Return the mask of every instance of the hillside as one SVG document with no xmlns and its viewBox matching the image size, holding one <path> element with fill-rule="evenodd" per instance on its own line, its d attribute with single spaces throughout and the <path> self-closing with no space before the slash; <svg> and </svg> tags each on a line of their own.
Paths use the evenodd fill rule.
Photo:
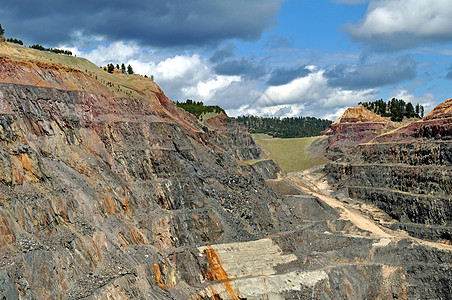
<svg viewBox="0 0 452 300">
<path fill-rule="evenodd" d="M 355 201 L 357 193 L 335 193 L 327 183 L 323 168 L 284 175 L 279 173 L 276 165 L 270 160 L 251 165 L 244 162 L 259 158 L 260 150 L 243 126 L 223 114 L 205 120 L 203 125 L 196 118 L 171 102 L 154 81 L 140 76 L 106 72 L 84 59 L 35 50 L 8 43 L 0 43 L 0 299 L 234 299 L 392 299 L 421 299 L 429 297 L 447 298 L 451 290 L 452 247 L 437 240 L 426 242 L 398 230 L 405 228 L 382 209 Z M 419 208 L 415 214 L 427 222 L 448 221 L 446 201 L 440 200 L 441 207 L 431 214 Z M 350 175 L 336 164 L 326 167 L 330 178 Z M 420 187 L 430 192 L 436 188 L 427 184 Z M 388 224 L 399 224 L 399 228 L 389 228 Z"/>
<path fill-rule="evenodd" d="M 375 137 L 367 143 L 360 144 L 351 151 L 351 155 L 345 156 L 342 161 L 329 164 L 327 170 L 337 181 L 340 186 L 346 186 L 351 196 L 355 198 L 374 203 L 401 223 L 397 225 L 418 237 L 435 240 L 444 240 L 450 244 L 452 233 L 452 207 L 450 193 L 452 179 L 450 175 L 452 162 L 450 160 L 451 136 L 452 100 L 447 100 L 439 105 L 421 120 L 396 129 L 384 134 Z"/>
<path fill-rule="evenodd" d="M 350 149 L 359 144 L 368 142 L 377 136 L 381 134 L 397 128 L 400 124 L 392 122 L 388 119 L 375 114 L 359 104 L 359 105 L 353 108 L 348 108 L 341 117 L 327 128 L 322 134 L 329 136 L 327 149 L 326 150 L 327 156 L 331 159 L 336 159 L 342 156 Z"/>
</svg>

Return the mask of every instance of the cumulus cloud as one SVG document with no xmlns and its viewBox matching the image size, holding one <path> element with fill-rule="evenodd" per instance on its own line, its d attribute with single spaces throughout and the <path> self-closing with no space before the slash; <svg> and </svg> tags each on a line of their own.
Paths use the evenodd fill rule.
<svg viewBox="0 0 452 300">
<path fill-rule="evenodd" d="M 356 24 L 347 24 L 345 28 L 352 38 L 356 41 L 360 42 L 378 50 L 391 51 L 405 49 L 427 44 L 438 43 L 447 43 L 452 41 L 452 6 L 450 0 L 374 0 L 370 2 L 367 12 L 364 17 Z"/>
<path fill-rule="evenodd" d="M 301 67 L 290 69 L 282 68 L 278 68 L 272 71 L 268 80 L 267 79 L 267 84 L 271 86 L 283 85 L 288 83 L 297 78 L 304 77 L 312 72 L 311 71 L 307 66 L 301 66 Z"/>
<path fill-rule="evenodd" d="M 248 79 L 256 79 L 260 78 L 266 74 L 266 70 L 264 64 L 260 61 L 253 57 L 239 57 L 235 56 L 234 51 L 236 50 L 236 46 L 233 44 L 229 44 L 224 47 L 216 50 L 210 58 L 209 61 L 214 64 L 214 68 L 215 72 L 221 75 L 236 76 L 242 76 Z"/>
<path fill-rule="evenodd" d="M 385 60 L 381 62 L 364 65 L 352 66 L 341 64 L 325 73 L 325 75 L 328 79 L 329 85 L 337 87 L 342 87 L 346 89 L 354 89 L 373 88 L 398 83 L 415 78 L 417 74 L 416 68 L 418 64 L 410 57 L 404 56 Z"/>
<path fill-rule="evenodd" d="M 71 35 L 75 32 L 80 32 L 86 36 L 104 36 L 108 41 L 125 40 L 133 40 L 143 45 L 150 45 L 160 47 L 168 47 L 193 45 L 198 46 L 219 42 L 228 39 L 254 40 L 259 38 L 264 30 L 270 26 L 280 9 L 281 0 L 265 0 L 259 1 L 237 0 L 222 1 L 200 0 L 187 1 L 135 0 L 124 1 L 120 0 L 94 0 L 68 1 L 46 0 L 38 1 L 26 0 L 22 1 L 12 0 L 3 0 L 0 10 L 0 18 L 3 24 L 8 24 L 7 30 L 26 41 L 43 43 L 52 46 L 71 39 Z"/>
<path fill-rule="evenodd" d="M 216 93 L 218 91 L 230 86 L 231 83 L 240 81 L 240 76 L 225 76 L 217 75 L 205 81 L 198 82 L 196 86 L 189 87 L 187 88 L 183 88 L 182 91 L 188 97 L 186 98 L 200 99 L 208 103 Z"/>
<path fill-rule="evenodd" d="M 337 118 L 347 107 L 354 106 L 361 101 L 365 101 L 374 100 L 377 95 L 377 89 L 349 90 L 343 89 L 339 87 L 333 87 L 328 84 L 328 80 L 324 75 L 324 70 L 311 68 L 312 72 L 305 77 L 297 78 L 286 84 L 277 86 L 270 86 L 257 97 L 252 103 L 242 105 L 237 109 L 231 111 L 231 113 L 238 114 L 253 114 L 271 116 L 281 116 L 281 117 L 294 115 L 315 116 L 332 119 Z"/>
</svg>

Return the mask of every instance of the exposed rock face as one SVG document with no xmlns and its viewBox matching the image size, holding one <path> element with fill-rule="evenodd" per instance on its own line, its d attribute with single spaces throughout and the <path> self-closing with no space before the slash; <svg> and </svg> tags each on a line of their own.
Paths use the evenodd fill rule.
<svg viewBox="0 0 452 300">
<path fill-rule="evenodd" d="M 6 53 L 14 53 L 16 58 L 4 57 L 0 89 L 0 299 L 283 299 L 312 298 L 321 299 L 344 298 L 356 299 L 375 298 L 446 298 L 451 292 L 451 249 L 418 242 L 414 239 L 385 232 L 372 222 L 360 216 L 330 196 L 303 194 L 310 191 L 299 187 L 296 182 L 273 179 L 273 190 L 266 185 L 264 179 L 275 177 L 278 168 L 268 161 L 251 167 L 240 160 L 256 158 L 258 151 L 247 132 L 226 117 L 214 121 L 217 126 L 204 127 L 192 116 L 177 108 L 151 80 L 137 76 L 103 73 L 86 61 L 70 58 L 73 67 L 49 62 L 36 51 L 15 46 Z M 438 180 L 437 189 L 445 194 L 444 184 Z M 63 59 L 55 55 L 46 54 L 54 61 Z M 278 195 L 273 191 L 285 191 L 291 195 Z M 16 59 L 23 56 L 34 58 L 28 60 Z M 0 45 L 0 52 L 5 50 L 8 45 Z"/>
<path fill-rule="evenodd" d="M 329 136 L 328 143 L 326 150 L 327 155 L 332 159 L 336 159 L 340 157 L 349 149 L 359 144 L 368 142 L 377 136 L 389 130 L 396 128 L 394 124 L 388 120 L 372 112 L 360 105 L 356 107 L 347 109 L 341 117 L 322 133 Z"/>
<path fill-rule="evenodd" d="M 192 286 L 206 281 L 207 258 L 198 259 L 192 251 L 200 245 L 255 239 L 279 230 L 269 203 L 278 203 L 278 198 L 251 167 L 237 160 L 256 158 L 259 153 L 248 133 L 234 124 L 227 124 L 232 134 L 203 129 L 196 119 L 174 106 L 154 83 L 148 79 L 149 89 L 137 97 L 116 96 L 113 92 L 82 71 L 67 66 L 37 61 L 19 61 L 3 56 L 1 66 L 2 81 L 10 83 L 0 83 L 0 241 L 3 293 L 11 300 L 17 294 L 24 298 L 78 298 L 86 296 L 143 299 L 186 298 L 197 290 L 186 288 L 169 294 L 165 291 L 183 282 Z"/>
<path fill-rule="evenodd" d="M 243 125 L 230 118 L 226 114 L 221 114 L 217 116 L 206 120 L 205 123 L 209 128 L 215 130 L 222 138 L 218 138 L 216 141 L 222 148 L 227 149 L 237 158 L 244 161 L 258 158 L 260 155 L 260 148 L 255 143 L 251 136 Z"/>
<path fill-rule="evenodd" d="M 452 99 L 449 99 L 436 107 L 421 120 L 404 127 L 398 129 L 398 130 L 376 137 L 374 142 L 409 142 L 423 140 L 452 140 Z"/>
<path fill-rule="evenodd" d="M 416 122 L 387 134 L 376 137 L 369 143 L 360 145 L 355 148 L 352 155 L 345 157 L 342 161 L 329 164 L 325 170 L 343 187 L 347 187 L 350 195 L 355 198 L 371 202 L 375 204 L 401 223 L 393 226 L 400 226 L 416 236 L 436 240 L 451 240 L 452 226 L 452 200 L 450 196 L 452 189 L 452 143 L 448 140 L 451 133 L 451 122 L 450 107 L 452 101 L 448 100 L 436 108 L 421 121 Z M 422 226 L 418 224 L 428 225 L 429 227 Z"/>
</svg>

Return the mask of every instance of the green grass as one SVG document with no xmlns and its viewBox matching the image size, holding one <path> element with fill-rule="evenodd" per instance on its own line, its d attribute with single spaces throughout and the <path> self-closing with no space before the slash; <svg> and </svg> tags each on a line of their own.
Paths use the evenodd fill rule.
<svg viewBox="0 0 452 300">
<path fill-rule="evenodd" d="M 271 139 L 274 138 L 270 135 L 262 133 L 253 133 L 255 134 L 251 134 L 253 139 L 256 141 L 257 140 Z"/>
<path fill-rule="evenodd" d="M 272 139 L 256 140 L 256 142 L 264 148 L 270 154 L 270 158 L 274 160 L 280 167 L 283 172 L 291 172 L 304 170 L 309 168 L 329 162 L 329 160 L 319 153 L 312 153 L 308 150 L 311 144 L 316 140 L 323 137 L 309 137 L 305 138 L 279 139 Z M 314 152 L 321 152 L 319 151 L 311 151 Z"/>
<path fill-rule="evenodd" d="M 198 120 L 204 125 L 204 122 L 209 119 L 212 118 L 216 117 L 222 113 L 214 112 L 205 112 L 201 114 Z"/>
</svg>

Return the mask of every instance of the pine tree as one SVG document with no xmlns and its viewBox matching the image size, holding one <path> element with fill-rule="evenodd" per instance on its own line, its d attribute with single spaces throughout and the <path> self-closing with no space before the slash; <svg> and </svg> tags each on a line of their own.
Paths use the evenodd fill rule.
<svg viewBox="0 0 452 300">
<path fill-rule="evenodd" d="M 121 68 L 122 73 L 125 74 L 126 72 L 126 68 L 124 63 L 122 63 Z"/>
<path fill-rule="evenodd" d="M 5 40 L 5 39 L 4 35 L 5 31 L 2 27 L 0 23 L 0 40 L 6 41 Z"/>
<path fill-rule="evenodd" d="M 107 65 L 107 72 L 109 73 L 113 73 L 114 69 L 114 65 L 110 63 L 110 64 Z"/>
<path fill-rule="evenodd" d="M 409 102 L 406 104 L 405 111 L 405 115 L 408 119 L 409 118 L 415 117 L 415 111 L 413 106 L 411 102 Z"/>
<path fill-rule="evenodd" d="M 131 74 L 135 74 L 134 73 L 132 66 L 129 64 L 127 68 L 127 73 L 131 75 Z"/>
</svg>

